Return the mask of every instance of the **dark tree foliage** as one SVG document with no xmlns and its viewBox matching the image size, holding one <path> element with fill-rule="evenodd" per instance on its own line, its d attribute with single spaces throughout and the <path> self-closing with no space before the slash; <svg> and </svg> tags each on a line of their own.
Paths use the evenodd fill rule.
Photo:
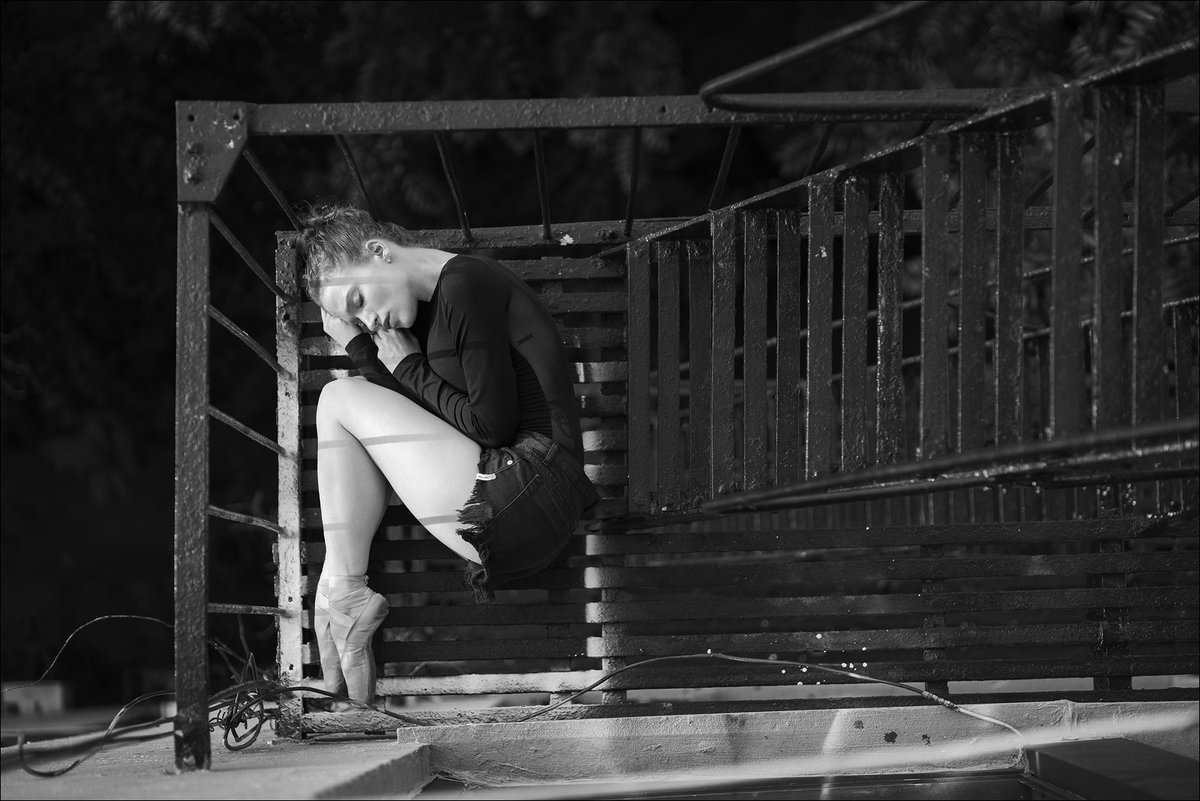
<svg viewBox="0 0 1200 801">
<path fill-rule="evenodd" d="M 97 613 L 132 613 L 171 618 L 172 478 L 175 251 L 174 102 L 181 99 L 287 102 L 574 97 L 692 93 L 712 77 L 873 13 L 888 2 L 561 2 L 351 2 L 115 0 L 111 2 L 0 3 L 2 83 L 0 217 L 3 491 L 3 676 L 6 681 L 36 677 L 72 628 Z M 819 58 L 796 64 L 747 89 L 766 91 L 1049 85 L 1083 75 L 1197 34 L 1196 2 L 947 2 Z M 457 225 L 431 137 L 354 137 L 350 144 L 381 215 L 414 229 Z M 578 131 L 546 138 L 554 220 L 616 219 L 623 214 L 632 148 L 628 132 Z M 457 135 L 451 144 L 475 225 L 531 224 L 539 219 L 530 136 L 512 133 Z M 650 129 L 645 135 L 637 209 L 639 216 L 689 216 L 704 211 L 723 144 L 723 132 L 675 134 Z M 142 624 L 104 624 L 121 627 L 82 636 L 52 676 L 72 679 L 91 699 L 116 700 L 142 688 L 138 667 L 171 665 L 170 636 Z M 743 197 L 804 175 L 821 130 L 814 126 L 743 136 L 725 198 Z M 356 196 L 347 169 L 330 141 L 287 139 L 262 144 L 260 153 L 292 201 Z M 273 431 L 273 375 L 214 331 L 213 400 L 216 405 L 266 432 Z M 212 594 L 215 600 L 270 603 L 270 549 L 254 534 L 214 535 Z M 217 208 L 260 261 L 270 265 L 274 233 L 288 222 L 247 168 L 239 166 Z M 273 337 L 269 295 L 222 244 L 214 244 L 214 303 L 266 343 Z M 273 515 L 271 460 L 223 457 L 226 436 L 214 424 L 213 495 L 223 506 Z M 823 167 L 906 137 L 912 125 L 839 125 Z M 269 642 L 269 624 L 251 632 L 255 647 Z"/>
</svg>

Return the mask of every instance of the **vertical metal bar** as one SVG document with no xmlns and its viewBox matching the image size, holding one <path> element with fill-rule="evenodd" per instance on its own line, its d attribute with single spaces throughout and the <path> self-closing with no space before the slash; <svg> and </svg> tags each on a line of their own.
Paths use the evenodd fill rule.
<svg viewBox="0 0 1200 801">
<path fill-rule="evenodd" d="M 996 235 L 995 328 L 993 358 L 994 388 L 994 441 L 997 447 L 1014 444 L 1020 440 L 1022 400 L 1023 323 L 1022 258 L 1024 248 L 1021 133 L 1006 133 L 997 136 L 996 216 Z M 1020 516 L 1020 491 L 1006 488 L 1001 490 L 1001 515 L 1005 521 L 1017 521 Z"/>
<path fill-rule="evenodd" d="M 1122 309 L 1124 305 L 1123 222 L 1121 165 L 1124 161 L 1125 89 L 1118 87 L 1103 87 L 1095 90 L 1096 148 L 1094 175 L 1094 226 L 1095 246 L 1092 339 L 1092 408 L 1094 429 L 1099 431 L 1127 425 L 1129 421 L 1129 394 L 1125 382 Z M 1114 486 L 1100 488 L 1097 499 L 1101 510 L 1119 508 L 1118 488 Z"/>
<path fill-rule="evenodd" d="M 1165 126 L 1164 91 L 1161 86 L 1141 86 L 1136 89 L 1135 136 L 1135 181 L 1132 350 L 1133 392 L 1130 421 L 1135 424 L 1161 419 L 1165 385 L 1164 340 L 1161 281 L 1165 269 L 1164 166 L 1164 130 Z M 1142 484 L 1137 500 L 1139 514 L 1151 513 L 1156 500 L 1153 486 Z"/>
<path fill-rule="evenodd" d="M 175 441 L 175 674 L 177 713 L 174 723 L 176 767 L 180 769 L 208 769 L 212 763 L 207 709 L 209 692 L 208 663 L 208 499 L 209 479 L 208 462 L 209 352 L 208 317 L 210 241 L 207 204 L 180 203 L 178 209 Z"/>
<path fill-rule="evenodd" d="M 334 137 L 342 154 L 357 188 L 362 198 L 367 211 L 373 218 L 378 219 L 377 211 L 366 189 L 365 184 L 349 146 L 344 136 L 340 134 Z"/>
<path fill-rule="evenodd" d="M 649 244 L 643 240 L 637 240 L 626 246 L 626 265 L 628 308 L 628 382 L 627 387 L 629 480 L 628 485 L 629 509 L 631 514 L 650 512 L 651 451 L 652 435 L 650 428 L 650 350 L 651 346 L 650 323 L 650 257 Z"/>
<path fill-rule="evenodd" d="M 777 334 L 776 357 L 776 424 L 775 428 L 776 482 L 782 484 L 798 481 L 801 476 L 802 453 L 800 435 L 803 354 L 802 317 L 804 311 L 801 281 L 802 275 L 802 240 L 799 209 L 785 209 L 777 213 Z"/>
<path fill-rule="evenodd" d="M 448 144 L 445 133 L 439 132 L 434 135 L 437 150 L 448 184 L 464 238 L 468 242 L 474 238 L 469 225 L 467 212 L 448 148 Z"/>
<path fill-rule="evenodd" d="M 680 291 L 680 256 L 678 242 L 668 240 L 655 243 L 655 261 L 657 265 L 658 309 L 657 321 L 658 343 L 656 364 L 658 394 L 657 420 L 658 494 L 655 503 L 657 507 L 672 506 L 680 500 L 680 387 L 679 369 L 680 363 L 679 295 Z"/>
<path fill-rule="evenodd" d="M 713 212 L 711 223 L 713 255 L 712 306 L 712 344 L 713 360 L 710 386 L 712 415 L 711 426 L 712 456 L 710 490 L 713 496 L 734 490 L 735 474 L 734 362 L 736 313 L 738 246 L 737 217 L 731 211 Z"/>
<path fill-rule="evenodd" d="M 921 416 L 920 458 L 929 459 L 950 451 L 948 351 L 947 340 L 948 314 L 947 310 L 948 268 L 950 243 L 947 231 L 948 203 L 947 177 L 950 173 L 950 139 L 943 135 L 930 135 L 922 141 L 922 279 L 920 408 Z M 948 498 L 942 493 L 933 493 L 926 505 L 926 524 L 948 523 Z M 921 594 L 934 595 L 943 591 L 943 580 L 922 580 Z M 921 557 L 938 558 L 943 556 L 942 545 L 921 545 Z M 945 622 L 943 614 L 928 614 L 923 621 L 924 628 L 941 628 Z M 925 682 L 925 690 L 939 694 L 948 690 L 947 681 Z M 924 661 L 935 661 L 944 657 L 944 649 L 924 649 L 922 656 Z"/>
<path fill-rule="evenodd" d="M 920 393 L 921 425 L 921 458 L 927 459 L 949 452 L 950 432 L 948 405 L 947 280 L 949 245 L 947 229 L 948 203 L 946 177 L 949 173 L 950 140 L 945 135 L 932 135 L 923 140 L 922 186 L 923 190 L 922 226 L 921 388 Z M 929 524 L 945 523 L 948 507 L 945 497 L 938 493 L 931 498 Z"/>
<path fill-rule="evenodd" d="M 861 469 L 867 464 L 867 417 L 868 395 L 867 360 L 867 312 L 869 236 L 868 232 L 869 210 L 868 191 L 870 182 L 862 176 L 850 176 L 845 183 L 844 210 L 842 289 L 842 363 L 841 367 L 842 473 Z"/>
<path fill-rule="evenodd" d="M 901 461 L 905 454 L 905 389 L 902 370 L 902 289 L 904 273 L 904 246 L 903 213 L 905 177 L 901 174 L 885 173 L 880 176 L 878 261 L 876 411 L 875 464 L 891 464 Z M 889 525 L 908 521 L 908 498 L 887 500 L 885 512 Z"/>
<path fill-rule="evenodd" d="M 768 479 L 767 442 L 767 344 L 768 292 L 767 211 L 744 212 L 743 221 L 745 263 L 744 274 L 743 321 L 744 325 L 743 348 L 743 461 L 744 487 L 748 489 L 765 485 Z"/>
<path fill-rule="evenodd" d="M 732 125 L 729 130 L 724 150 L 718 172 L 708 205 L 710 211 L 716 208 L 725 185 L 732 160 L 740 135 L 741 125 Z"/>
<path fill-rule="evenodd" d="M 806 435 L 806 477 L 825 475 L 834 465 L 833 443 L 835 419 L 832 391 L 832 325 L 834 224 L 834 189 L 837 176 L 825 174 L 814 178 L 810 184 L 808 273 Z"/>
<path fill-rule="evenodd" d="M 1081 163 L 1083 97 L 1079 89 L 1059 89 L 1055 96 L 1055 149 L 1054 160 L 1055 190 L 1054 194 L 1051 353 L 1050 422 L 1051 436 L 1058 439 L 1081 431 L 1083 372 L 1079 298 L 1081 247 L 1082 170 Z"/>
<path fill-rule="evenodd" d="M 879 242 L 876 387 L 877 397 L 875 463 L 890 464 L 900 462 L 904 455 L 904 385 L 902 373 L 902 334 L 903 228 L 904 175 L 887 173 L 880 176 L 879 219 Z"/>
<path fill-rule="evenodd" d="M 543 239 L 547 241 L 552 239 L 549 204 L 548 185 L 545 165 L 544 144 L 541 130 L 534 130 L 533 135 L 536 174 L 541 218 L 543 229 Z"/>
<path fill-rule="evenodd" d="M 277 376 L 277 441 L 283 452 L 278 459 L 278 523 L 282 532 L 278 537 L 275 548 L 277 606 L 287 611 L 277 619 L 277 662 L 280 682 L 286 685 L 303 684 L 302 534 L 300 409 L 300 344 L 302 295 L 299 285 L 299 264 L 291 237 L 280 233 L 277 239 L 275 281 L 288 297 L 276 299 L 276 358 L 285 372 Z M 301 730 L 302 700 L 292 693 L 278 699 L 279 717 L 276 722 L 276 731 L 282 736 L 298 736 Z"/>
<path fill-rule="evenodd" d="M 982 448 L 986 439 L 985 421 L 979 410 L 986 408 L 985 369 L 986 356 L 985 325 L 986 317 L 987 235 L 985 218 L 988 146 L 987 134 L 966 134 L 960 137 L 960 288 L 958 322 L 958 450 L 962 452 Z M 983 510 L 985 494 L 977 489 L 966 493 L 969 504 L 971 521 L 975 522 Z"/>
<path fill-rule="evenodd" d="M 1133 285 L 1133 390 L 1131 417 L 1134 424 L 1158 419 L 1163 387 L 1164 364 L 1160 344 L 1163 340 L 1161 282 L 1165 259 L 1163 247 L 1165 221 L 1163 215 L 1163 134 L 1165 122 L 1162 87 L 1138 87 L 1136 91 L 1135 154 L 1136 163 L 1134 225 L 1135 231 Z"/>
<path fill-rule="evenodd" d="M 627 239 L 631 235 L 634 215 L 635 202 L 640 174 L 640 164 L 642 137 L 640 128 L 635 128 L 631 131 L 632 143 L 632 149 L 629 182 L 629 188 L 624 226 L 624 235 Z"/>
<path fill-rule="evenodd" d="M 712 412 L 710 388 L 713 360 L 712 335 L 712 258 L 710 242 L 703 240 L 692 240 L 687 243 L 689 302 L 689 401 L 690 453 L 689 457 L 690 487 L 689 496 L 701 495 L 709 498 L 711 474 L 712 454 L 711 440 Z"/>
</svg>

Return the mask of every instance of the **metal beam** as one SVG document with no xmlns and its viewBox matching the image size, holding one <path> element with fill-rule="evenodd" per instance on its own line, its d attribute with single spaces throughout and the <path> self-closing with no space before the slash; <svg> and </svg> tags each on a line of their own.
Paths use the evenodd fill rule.
<svg viewBox="0 0 1200 801">
<path fill-rule="evenodd" d="M 710 109 L 695 95 L 621 97 L 352 103 L 266 104 L 250 106 L 249 131 L 251 135 L 307 135 L 374 134 L 500 130 L 549 130 L 652 127 L 718 127 L 810 122 L 817 121 L 959 119 L 985 109 L 1046 94 L 1044 89 L 942 89 L 914 91 L 819 92 L 739 95 L 739 99 L 750 105 L 769 107 L 769 111 L 742 112 Z"/>
</svg>

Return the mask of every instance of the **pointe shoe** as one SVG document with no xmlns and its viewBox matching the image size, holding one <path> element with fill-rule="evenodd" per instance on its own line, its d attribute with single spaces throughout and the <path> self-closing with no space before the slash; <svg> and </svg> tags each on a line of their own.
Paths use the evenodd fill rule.
<svg viewBox="0 0 1200 801">
<path fill-rule="evenodd" d="M 341 667 L 340 655 L 331 628 L 331 619 L 328 606 L 328 597 L 318 591 L 314 612 L 314 630 L 319 653 L 324 688 L 327 692 L 337 695 L 346 695 L 347 686 Z"/>
<path fill-rule="evenodd" d="M 333 648 L 326 648 L 318 629 L 318 643 L 321 650 L 322 667 L 326 676 L 340 676 L 347 696 L 354 700 L 370 704 L 374 701 L 377 673 L 372 644 L 373 636 L 387 616 L 389 607 L 385 597 L 365 586 L 365 581 L 362 586 L 351 588 L 332 587 L 327 594 L 318 590 L 317 605 L 327 623 L 328 639 Z"/>
</svg>

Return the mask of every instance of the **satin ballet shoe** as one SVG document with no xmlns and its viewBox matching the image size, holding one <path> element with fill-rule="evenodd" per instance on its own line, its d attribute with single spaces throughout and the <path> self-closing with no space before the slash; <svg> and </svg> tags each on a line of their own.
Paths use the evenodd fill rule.
<svg viewBox="0 0 1200 801">
<path fill-rule="evenodd" d="M 328 640 L 333 647 L 327 649 L 319 632 L 318 639 L 323 670 L 328 675 L 340 676 L 345 688 L 345 695 L 354 700 L 370 704 L 374 701 L 377 673 L 372 644 L 373 636 L 386 618 L 389 608 L 386 597 L 366 587 L 365 577 L 357 586 L 340 586 L 336 580 L 329 585 L 327 590 L 319 587 L 316 599 L 316 607 L 327 622 Z"/>
<path fill-rule="evenodd" d="M 339 652 L 331 630 L 331 621 L 328 606 L 318 603 L 314 609 L 314 627 L 322 671 L 323 687 L 327 692 L 337 695 L 346 695 L 346 682 L 342 672 Z"/>
</svg>

